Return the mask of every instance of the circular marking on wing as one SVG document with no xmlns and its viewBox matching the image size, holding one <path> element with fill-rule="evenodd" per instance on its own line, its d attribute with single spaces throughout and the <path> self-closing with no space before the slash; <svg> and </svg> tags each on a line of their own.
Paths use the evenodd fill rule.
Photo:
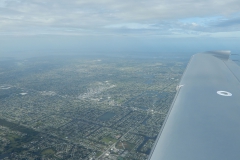
<svg viewBox="0 0 240 160">
<path fill-rule="evenodd" d="M 185 85 L 178 85 L 176 88 L 177 91 L 182 87 Z"/>
<path fill-rule="evenodd" d="M 232 96 L 232 93 L 225 91 L 217 91 L 217 95 L 218 94 L 222 96 Z"/>
</svg>

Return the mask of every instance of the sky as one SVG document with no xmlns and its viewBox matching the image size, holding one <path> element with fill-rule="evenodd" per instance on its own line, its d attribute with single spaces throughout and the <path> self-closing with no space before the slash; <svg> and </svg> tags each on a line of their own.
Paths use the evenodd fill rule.
<svg viewBox="0 0 240 160">
<path fill-rule="evenodd" d="M 93 52 L 125 53 L 142 52 L 147 54 L 151 52 L 160 53 L 188 53 L 199 52 L 209 50 L 232 50 L 233 54 L 239 52 L 240 48 L 238 44 L 240 36 L 240 0 L 133 0 L 0 0 L 0 55 L 21 55 L 28 53 L 34 54 L 53 53 L 57 53 L 84 52 L 88 53 Z"/>
</svg>

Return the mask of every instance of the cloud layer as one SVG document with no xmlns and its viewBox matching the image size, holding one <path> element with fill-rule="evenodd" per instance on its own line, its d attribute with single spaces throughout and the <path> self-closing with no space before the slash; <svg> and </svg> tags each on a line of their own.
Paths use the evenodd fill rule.
<svg viewBox="0 0 240 160">
<path fill-rule="evenodd" d="M 97 34 L 142 35 L 185 35 L 202 35 L 204 36 L 224 32 L 236 32 L 240 31 L 240 0 L 204 0 L 200 1 L 194 0 L 123 0 L 67 0 L 8 0 L 0 0 L 0 35 L 17 34 L 55 34 L 80 35 L 85 34 L 99 35 Z"/>
</svg>

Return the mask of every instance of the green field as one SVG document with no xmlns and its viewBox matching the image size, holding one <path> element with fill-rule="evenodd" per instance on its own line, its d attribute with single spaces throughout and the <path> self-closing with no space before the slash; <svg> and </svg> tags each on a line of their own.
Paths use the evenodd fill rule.
<svg viewBox="0 0 240 160">
<path fill-rule="evenodd" d="M 118 142 L 117 141 L 117 140 L 111 137 L 104 137 L 104 139 L 103 137 L 101 141 L 107 144 L 112 143 Z"/>
<path fill-rule="evenodd" d="M 135 144 L 129 143 L 125 141 L 121 141 L 123 142 L 119 142 L 116 144 L 116 148 L 121 149 L 125 149 L 129 151 L 130 151 L 134 148 Z"/>
<path fill-rule="evenodd" d="M 56 152 L 52 149 L 46 149 L 42 151 L 41 154 L 44 155 L 49 156 L 53 156 L 55 153 Z"/>
</svg>

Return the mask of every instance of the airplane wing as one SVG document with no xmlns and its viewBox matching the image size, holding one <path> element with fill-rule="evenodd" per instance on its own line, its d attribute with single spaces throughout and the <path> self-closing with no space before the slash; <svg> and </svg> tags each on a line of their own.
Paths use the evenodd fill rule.
<svg viewBox="0 0 240 160">
<path fill-rule="evenodd" d="M 193 55 L 181 79 L 178 90 L 167 117 L 157 139 L 149 158 L 149 160 L 233 160 L 240 159 L 240 67 L 231 60 L 229 59 L 230 51 L 213 51 Z"/>
</svg>

